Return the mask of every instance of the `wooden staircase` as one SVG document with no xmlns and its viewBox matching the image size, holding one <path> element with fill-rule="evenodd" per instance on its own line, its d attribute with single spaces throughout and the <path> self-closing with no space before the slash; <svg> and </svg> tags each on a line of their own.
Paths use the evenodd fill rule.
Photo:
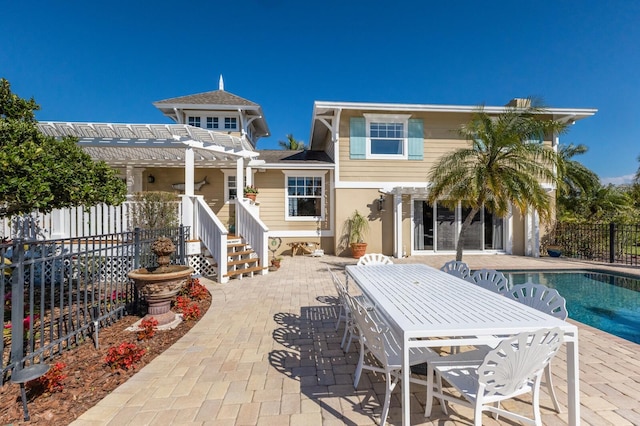
<svg viewBox="0 0 640 426">
<path fill-rule="evenodd" d="M 256 254 L 254 250 L 247 244 L 243 242 L 241 237 L 233 236 L 228 236 L 227 249 L 227 272 L 226 276 L 230 278 L 236 278 L 241 279 L 245 276 L 252 277 L 255 273 L 263 270 L 264 268 L 261 264 L 260 258 Z"/>
</svg>

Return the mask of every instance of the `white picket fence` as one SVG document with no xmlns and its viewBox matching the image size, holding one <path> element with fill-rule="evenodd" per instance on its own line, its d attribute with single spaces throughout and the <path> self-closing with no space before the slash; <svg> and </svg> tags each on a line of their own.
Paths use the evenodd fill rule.
<svg viewBox="0 0 640 426">
<path fill-rule="evenodd" d="M 140 204 L 135 201 L 129 200 L 118 206 L 111 206 L 102 204 L 86 208 L 82 206 L 55 210 L 49 213 L 42 213 L 36 212 L 31 214 L 27 220 L 23 217 L 5 218 L 0 219 L 0 239 L 11 239 L 18 238 L 43 240 L 69 238 L 78 238 L 96 235 L 110 234 L 130 231 L 134 230 L 134 213 Z M 175 205 L 178 219 L 182 217 L 181 203 L 176 200 Z"/>
</svg>

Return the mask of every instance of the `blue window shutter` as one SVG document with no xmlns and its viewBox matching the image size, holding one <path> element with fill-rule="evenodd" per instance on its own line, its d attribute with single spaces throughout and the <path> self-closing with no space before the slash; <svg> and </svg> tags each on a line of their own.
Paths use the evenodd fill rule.
<svg viewBox="0 0 640 426">
<path fill-rule="evenodd" d="M 366 140 L 365 117 L 352 117 L 350 120 L 350 159 L 366 159 Z"/>
<path fill-rule="evenodd" d="M 424 127 L 422 119 L 409 119 L 408 128 L 408 160 L 423 160 L 424 136 Z"/>
</svg>

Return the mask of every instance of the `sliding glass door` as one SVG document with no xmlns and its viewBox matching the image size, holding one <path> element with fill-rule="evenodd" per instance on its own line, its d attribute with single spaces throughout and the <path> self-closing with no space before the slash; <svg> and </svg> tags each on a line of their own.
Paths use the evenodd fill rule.
<svg viewBox="0 0 640 426">
<path fill-rule="evenodd" d="M 469 213 L 470 209 L 457 208 L 453 210 L 439 204 L 432 206 L 425 201 L 415 199 L 413 203 L 413 229 L 414 251 L 455 251 L 459 233 L 462 223 Z M 464 245 L 465 250 L 504 250 L 504 219 L 493 215 L 483 209 L 477 213 L 466 233 Z"/>
</svg>

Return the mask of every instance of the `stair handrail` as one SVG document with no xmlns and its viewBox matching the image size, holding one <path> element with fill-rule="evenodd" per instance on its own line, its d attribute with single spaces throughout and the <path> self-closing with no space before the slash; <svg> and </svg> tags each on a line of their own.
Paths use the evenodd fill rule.
<svg viewBox="0 0 640 426">
<path fill-rule="evenodd" d="M 227 272 L 227 244 L 228 230 L 204 200 L 203 196 L 188 197 L 193 203 L 193 224 L 194 234 L 208 250 L 217 264 L 217 282 L 224 283 L 228 281 Z"/>
<path fill-rule="evenodd" d="M 236 199 L 236 216 L 235 220 L 236 226 L 236 233 L 244 238 L 245 242 L 250 245 L 261 261 L 261 266 L 268 265 L 268 241 L 269 229 L 260 218 L 258 214 L 248 199 Z M 268 268 L 263 268 L 260 273 L 264 274 L 268 273 Z"/>
</svg>

